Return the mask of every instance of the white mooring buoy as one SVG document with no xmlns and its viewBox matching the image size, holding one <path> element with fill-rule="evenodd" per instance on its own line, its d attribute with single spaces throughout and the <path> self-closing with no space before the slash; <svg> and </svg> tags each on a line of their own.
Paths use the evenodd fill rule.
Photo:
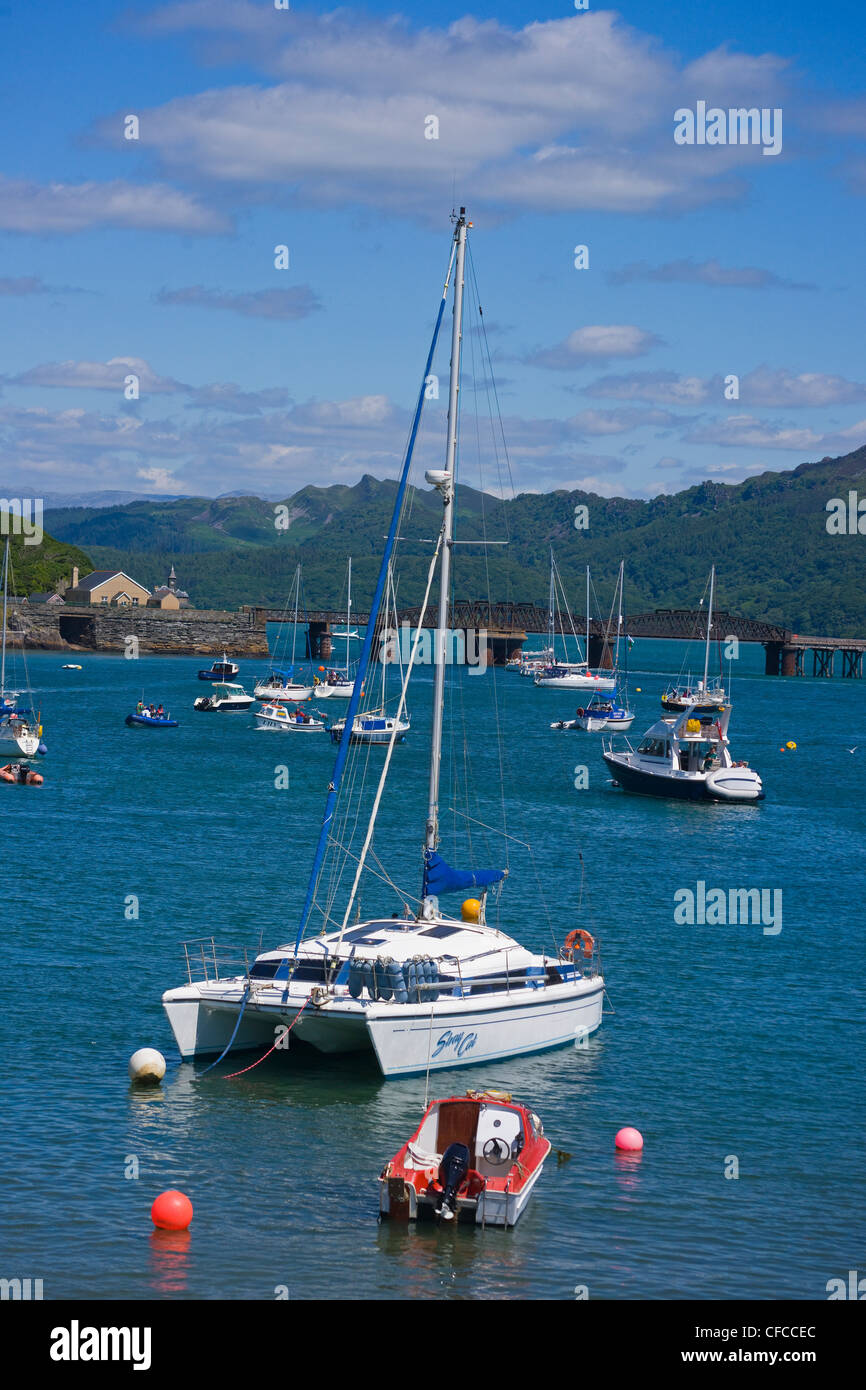
<svg viewBox="0 0 866 1390">
<path fill-rule="evenodd" d="M 151 1048 L 143 1048 L 136 1051 L 129 1060 L 129 1074 L 132 1080 L 139 1082 L 157 1083 L 161 1081 L 166 1071 L 166 1060 L 158 1050 Z"/>
</svg>

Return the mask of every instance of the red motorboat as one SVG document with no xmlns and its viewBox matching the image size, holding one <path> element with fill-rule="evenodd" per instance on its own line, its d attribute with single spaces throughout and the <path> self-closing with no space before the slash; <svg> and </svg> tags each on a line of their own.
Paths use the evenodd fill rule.
<svg viewBox="0 0 866 1390">
<path fill-rule="evenodd" d="M 380 1177 L 380 1218 L 398 1221 L 431 1220 L 513 1227 L 526 1207 L 551 1148 L 538 1115 L 503 1091 L 469 1091 L 465 1095 L 436 1100 L 429 1106 L 416 1132 L 385 1167 Z"/>
</svg>

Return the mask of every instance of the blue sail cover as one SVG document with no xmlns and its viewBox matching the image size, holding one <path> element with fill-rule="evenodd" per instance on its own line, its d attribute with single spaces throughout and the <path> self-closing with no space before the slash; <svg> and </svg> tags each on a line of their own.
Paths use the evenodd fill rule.
<svg viewBox="0 0 866 1390">
<path fill-rule="evenodd" d="M 423 895 L 437 897 L 443 894 L 477 888 L 484 889 L 505 878 L 505 870 L 482 870 L 472 871 L 452 868 L 436 851 L 426 850 L 425 855 L 425 862 Z"/>
</svg>

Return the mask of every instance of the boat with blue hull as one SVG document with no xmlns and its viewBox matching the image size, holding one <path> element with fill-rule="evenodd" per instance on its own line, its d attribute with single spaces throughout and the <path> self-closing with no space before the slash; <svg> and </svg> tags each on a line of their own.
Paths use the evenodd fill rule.
<svg viewBox="0 0 866 1390">
<path fill-rule="evenodd" d="M 353 690 L 346 713 L 299 925 L 294 939 L 263 952 L 242 972 L 222 974 L 214 947 L 212 967 L 202 976 L 188 948 L 188 982 L 163 994 L 163 1004 L 182 1057 L 223 1056 L 233 1047 L 273 1046 L 276 1028 L 292 1028 L 292 1036 L 324 1054 L 371 1052 L 385 1078 L 408 1076 L 541 1052 L 580 1041 L 601 1025 L 604 987 L 598 944 L 563 911 L 544 923 L 551 930 L 552 950 L 533 950 L 486 921 L 487 897 L 505 887 L 508 867 L 472 869 L 451 866 L 439 853 L 440 786 L 451 566 L 456 495 L 458 411 L 467 220 L 462 208 L 455 226 L 447 275 L 416 406 Z M 352 734 L 390 572 L 428 380 L 452 278 L 454 291 L 445 467 L 424 474 L 442 506 L 442 521 L 429 564 L 425 593 L 365 832 L 358 825 L 358 852 L 343 842 L 343 826 L 356 823 L 353 801 L 338 802 L 353 741 Z M 439 578 L 427 810 L 421 841 L 423 873 L 419 898 L 384 875 L 381 854 L 372 852 L 374 830 L 425 625 L 431 590 Z M 391 916 L 357 922 L 358 889 L 369 860 L 371 880 L 418 902 Z M 339 911 L 335 910 L 332 887 L 344 870 L 355 875 Z M 542 924 L 535 902 L 519 914 L 537 936 Z M 446 911 L 441 900 L 460 895 L 459 916 Z M 351 793 L 356 770 L 368 761 L 359 751 L 346 784 Z M 320 924 L 317 935 L 306 935 L 313 913 Z"/>
<path fill-rule="evenodd" d="M 220 682 L 232 681 L 239 674 L 239 667 L 237 663 L 228 660 L 227 656 L 224 652 L 221 661 L 215 661 L 209 669 L 198 671 L 198 679 L 203 681 Z"/>
<path fill-rule="evenodd" d="M 128 727 L 169 728 L 179 728 L 178 720 L 171 719 L 170 715 L 160 716 L 154 716 L 141 712 L 127 714 L 125 722 Z"/>
</svg>

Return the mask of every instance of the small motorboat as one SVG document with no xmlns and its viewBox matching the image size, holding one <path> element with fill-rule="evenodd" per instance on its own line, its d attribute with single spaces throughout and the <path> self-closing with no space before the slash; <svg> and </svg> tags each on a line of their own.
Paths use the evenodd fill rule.
<svg viewBox="0 0 866 1390">
<path fill-rule="evenodd" d="M 166 713 L 151 712 L 153 707 L 142 707 L 135 712 L 127 715 L 124 721 L 128 727 L 148 727 L 177 728 L 179 722 Z"/>
<path fill-rule="evenodd" d="M 277 730 L 294 733 L 304 733 L 323 732 L 326 726 L 324 720 L 299 708 L 290 710 L 281 702 L 274 702 L 263 705 L 255 714 L 256 727 L 271 730 Z"/>
<path fill-rule="evenodd" d="M 44 776 L 23 763 L 11 763 L 0 768 L 0 779 L 7 783 L 23 785 L 42 785 L 44 781 Z"/>
<path fill-rule="evenodd" d="M 194 705 L 195 710 L 210 712 L 226 712 L 248 710 L 254 702 L 254 698 L 247 693 L 242 685 L 221 682 L 214 685 L 211 695 L 195 698 Z"/>
<path fill-rule="evenodd" d="M 380 713 L 372 712 L 358 715 L 354 719 L 349 741 L 354 744 L 358 743 L 385 745 L 390 743 L 395 726 L 397 731 L 395 742 L 403 742 L 411 726 L 408 718 L 397 718 Z M 339 744 L 347 720 L 343 719 L 331 723 L 328 727 L 332 742 Z"/>
<path fill-rule="evenodd" d="M 80 664 L 70 663 L 62 665 L 61 669 L 68 670 L 81 670 L 82 666 Z"/>
<path fill-rule="evenodd" d="M 624 732 L 631 728 L 635 717 L 634 712 L 617 703 L 617 697 L 615 692 L 609 699 L 593 694 L 587 706 L 578 708 L 574 719 L 554 722 L 549 727 L 559 729 L 575 729 L 592 732 L 614 729 Z"/>
<path fill-rule="evenodd" d="M 228 660 L 225 651 L 220 662 L 215 661 L 208 670 L 199 670 L 197 679 L 208 681 L 219 682 L 230 681 L 239 674 L 239 665 Z"/>
<path fill-rule="evenodd" d="M 416 1132 L 386 1165 L 380 1177 L 380 1218 L 398 1221 L 455 1221 L 468 1224 L 513 1227 L 525 1210 L 551 1148 L 538 1115 L 502 1091 L 469 1091 L 465 1095 L 436 1100 L 429 1106 Z"/>
</svg>

